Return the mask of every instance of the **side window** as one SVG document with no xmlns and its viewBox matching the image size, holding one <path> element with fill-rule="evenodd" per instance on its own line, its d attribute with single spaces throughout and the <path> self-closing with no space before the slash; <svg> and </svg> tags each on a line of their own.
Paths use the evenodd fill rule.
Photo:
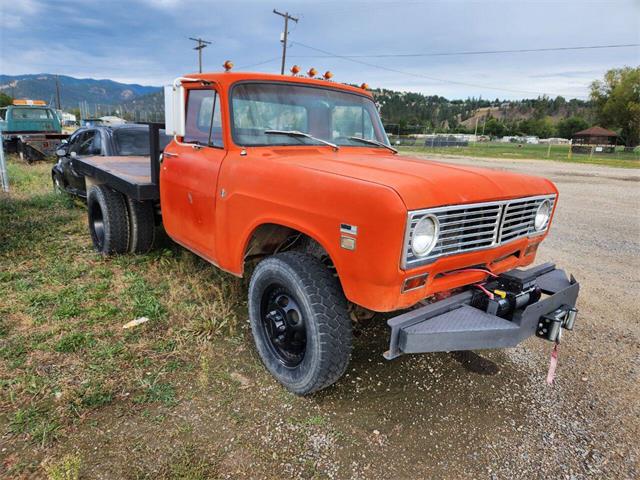
<svg viewBox="0 0 640 480">
<path fill-rule="evenodd" d="M 82 143 L 83 139 L 88 132 L 84 131 L 79 131 L 81 132 L 74 133 L 70 139 L 69 142 L 69 153 L 74 152 L 78 153 L 78 151 Z"/>
<path fill-rule="evenodd" d="M 223 146 L 221 118 L 220 100 L 216 90 L 190 90 L 188 94 L 184 142 L 219 147 Z"/>
<path fill-rule="evenodd" d="M 84 134 L 78 147 L 77 152 L 78 155 L 94 155 L 93 145 L 95 140 L 96 132 L 94 131 L 89 131 Z"/>
</svg>

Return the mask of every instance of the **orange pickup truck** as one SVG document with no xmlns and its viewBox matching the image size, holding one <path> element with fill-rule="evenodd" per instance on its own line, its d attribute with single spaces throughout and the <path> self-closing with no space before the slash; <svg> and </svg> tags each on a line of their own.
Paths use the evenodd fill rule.
<svg viewBox="0 0 640 480">
<path fill-rule="evenodd" d="M 165 150 L 146 157 L 83 158 L 74 167 L 86 176 L 89 227 L 96 249 L 104 255 L 147 251 L 152 244 L 160 210 L 162 224 L 170 238 L 218 267 L 239 277 L 250 272 L 249 316 L 256 347 L 267 369 L 286 387 L 297 394 L 308 394 L 335 383 L 346 370 L 352 345 L 351 311 L 400 312 L 389 316 L 390 338 L 386 359 L 410 353 L 510 347 L 533 335 L 558 343 L 563 329 L 573 329 L 579 284 L 549 263 L 523 270 L 534 261 L 539 244 L 546 237 L 558 201 L 558 189 L 547 179 L 498 171 L 461 167 L 399 155 L 388 141 L 371 94 L 366 89 L 344 85 L 321 78 L 228 72 L 187 75 L 165 88 L 166 133 L 175 137 Z"/>
</svg>

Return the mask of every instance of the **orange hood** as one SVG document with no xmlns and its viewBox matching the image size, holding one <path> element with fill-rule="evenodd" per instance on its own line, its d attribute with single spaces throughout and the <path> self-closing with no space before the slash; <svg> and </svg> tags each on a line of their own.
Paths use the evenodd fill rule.
<svg viewBox="0 0 640 480">
<path fill-rule="evenodd" d="M 324 149 L 309 148 L 302 152 L 299 147 L 295 149 L 274 149 L 273 153 L 281 160 L 300 167 L 348 177 L 387 186 L 395 190 L 402 199 L 408 210 L 420 209 L 440 206 L 482 202 L 536 195 L 558 193 L 555 187 L 548 179 L 496 170 L 452 165 L 439 162 L 411 157 L 369 151 L 357 148 L 342 148 L 337 152 L 328 152 Z"/>
</svg>

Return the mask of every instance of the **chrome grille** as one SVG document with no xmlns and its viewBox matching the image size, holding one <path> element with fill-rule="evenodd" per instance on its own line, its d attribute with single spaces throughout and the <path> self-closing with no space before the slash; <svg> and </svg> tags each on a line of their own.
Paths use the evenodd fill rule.
<svg viewBox="0 0 640 480">
<path fill-rule="evenodd" d="M 403 267 L 411 267 L 430 262 L 438 257 L 498 246 L 521 237 L 542 233 L 548 228 L 548 221 L 541 231 L 535 231 L 534 220 L 537 209 L 543 201 L 549 199 L 553 208 L 556 195 L 545 195 L 504 201 L 443 207 L 410 212 L 405 237 L 405 246 L 403 258 Z M 426 215 L 433 215 L 438 219 L 440 231 L 436 245 L 427 257 L 416 257 L 411 250 L 411 239 L 417 222 Z"/>
</svg>

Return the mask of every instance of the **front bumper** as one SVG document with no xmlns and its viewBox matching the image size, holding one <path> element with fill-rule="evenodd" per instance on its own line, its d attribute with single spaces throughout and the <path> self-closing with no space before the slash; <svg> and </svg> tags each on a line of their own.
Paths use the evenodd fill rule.
<svg viewBox="0 0 640 480">
<path fill-rule="evenodd" d="M 513 347 L 534 334 L 545 339 L 558 342 L 563 328 L 572 330 L 577 312 L 575 306 L 579 291 L 579 284 L 573 277 L 569 278 L 552 264 L 546 264 L 527 270 L 512 270 L 487 283 L 486 288 L 506 295 L 503 299 L 496 296 L 494 300 L 482 299 L 482 291 L 473 288 L 392 318 L 387 322 L 391 330 L 390 347 L 383 355 L 389 360 L 408 353 L 469 350 Z M 509 288 L 508 298 L 503 290 L 506 284 Z"/>
</svg>

